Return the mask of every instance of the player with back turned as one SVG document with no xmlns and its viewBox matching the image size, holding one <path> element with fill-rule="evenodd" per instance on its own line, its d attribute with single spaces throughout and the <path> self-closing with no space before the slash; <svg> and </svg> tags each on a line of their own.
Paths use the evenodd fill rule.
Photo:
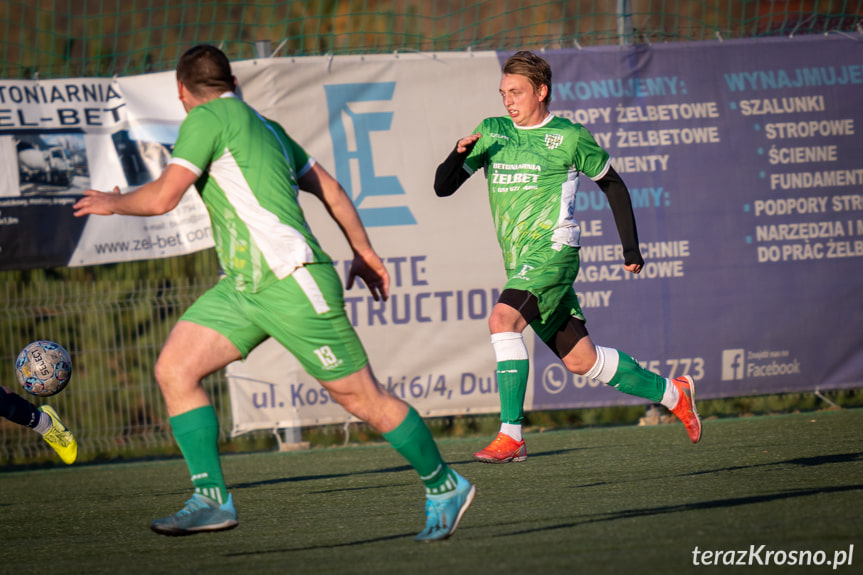
<svg viewBox="0 0 863 575">
<path fill-rule="evenodd" d="M 452 195 L 476 170 L 485 169 L 492 214 L 508 278 L 488 321 L 495 355 L 501 406 L 501 428 L 495 439 L 484 449 L 474 454 L 475 460 L 494 464 L 525 460 L 528 452 L 522 435 L 523 405 L 528 381 L 529 359 L 522 332 L 529 325 L 570 371 L 615 387 L 619 391 L 665 405 L 683 422 L 692 443 L 700 441 L 702 426 L 694 404 L 695 382 L 688 376 L 667 379 L 642 368 L 632 357 L 615 349 L 595 345 L 589 336 L 573 285 L 579 269 L 580 227 L 573 214 L 579 173 L 596 182 L 608 198 L 623 248 L 624 269 L 637 275 L 644 264 L 639 248 L 637 230 L 628 189 L 612 166 L 608 153 L 599 146 L 586 128 L 550 114 L 552 70 L 546 61 L 531 52 L 521 50 L 508 59 L 503 67 L 499 91 L 508 116 L 486 118 L 470 136 L 459 139 L 454 149 L 436 170 L 434 188 L 439 197 Z"/>
<path fill-rule="evenodd" d="M 213 46 L 199 45 L 182 54 L 177 67 L 178 94 L 186 113 L 169 163 L 158 179 L 126 194 L 90 190 L 74 205 L 75 216 L 120 214 L 144 216 L 163 214 L 175 208 L 188 188 L 195 185 L 209 213 L 220 264 L 226 275 L 187 310 L 170 334 L 157 361 L 155 375 L 165 399 L 174 435 L 187 463 L 195 490 L 185 507 L 175 514 L 152 522 L 151 528 L 159 534 L 176 535 L 231 529 L 238 524 L 236 508 L 224 481 L 218 453 L 218 425 L 215 413 L 201 379 L 243 357 L 270 335 L 286 348 L 345 410 L 377 429 L 420 475 L 426 490 L 426 526 L 416 539 L 424 541 L 448 538 L 475 497 L 475 487 L 444 462 L 430 432 L 416 410 L 387 391 L 374 376 L 361 343 L 346 314 L 342 285 L 331 260 L 311 233 L 297 199 L 300 189 L 320 198 L 353 249 L 353 261 L 346 280 L 348 289 L 359 276 L 376 299 L 389 297 L 389 274 L 370 242 L 352 201 L 341 185 L 276 123 L 264 118 L 235 95 L 235 82 L 227 56 Z"/>
</svg>

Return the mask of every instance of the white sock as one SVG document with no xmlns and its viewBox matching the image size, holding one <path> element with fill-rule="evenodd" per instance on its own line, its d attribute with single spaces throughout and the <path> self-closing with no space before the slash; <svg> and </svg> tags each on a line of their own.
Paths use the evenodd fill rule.
<svg viewBox="0 0 863 575">
<path fill-rule="evenodd" d="M 523 338 L 523 334 L 519 332 L 503 332 L 490 335 L 497 363 L 498 362 L 516 360 L 525 360 L 529 359 L 527 349 Z"/>
<path fill-rule="evenodd" d="M 43 435 L 53 428 L 53 422 L 50 416 L 46 413 L 40 411 L 40 418 L 39 422 L 35 428 L 32 429 Z"/>
<path fill-rule="evenodd" d="M 679 400 L 679 392 L 676 386 L 672 383 L 670 379 L 666 378 L 666 387 L 662 399 L 660 403 L 670 410 L 674 408 Z"/>
<path fill-rule="evenodd" d="M 522 441 L 522 425 L 520 424 L 501 423 L 500 432 L 505 434 L 512 438 L 516 441 Z"/>
<path fill-rule="evenodd" d="M 617 372 L 619 364 L 619 354 L 617 350 L 599 346 L 595 346 L 597 357 L 596 364 L 583 376 L 598 381 L 604 384 L 608 384 Z"/>
</svg>

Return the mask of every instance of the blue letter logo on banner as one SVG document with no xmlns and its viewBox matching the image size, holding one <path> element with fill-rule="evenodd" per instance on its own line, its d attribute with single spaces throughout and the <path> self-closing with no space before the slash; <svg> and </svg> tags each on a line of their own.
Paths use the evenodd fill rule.
<svg viewBox="0 0 863 575">
<path fill-rule="evenodd" d="M 362 205 L 372 196 L 393 196 L 406 195 L 396 176 L 375 176 L 370 133 L 376 131 L 389 131 L 392 120 L 393 112 L 370 112 L 358 113 L 350 109 L 349 104 L 356 102 L 383 101 L 392 100 L 395 82 L 328 85 L 324 86 L 327 99 L 330 131 L 334 149 L 336 179 L 340 181 L 356 205 L 361 218 L 367 227 L 373 227 L 417 224 L 408 206 L 370 207 Z M 351 173 L 351 160 L 357 160 L 359 175 L 359 190 L 355 194 Z M 349 145 L 346 119 L 350 122 L 354 140 L 352 149 Z"/>
</svg>

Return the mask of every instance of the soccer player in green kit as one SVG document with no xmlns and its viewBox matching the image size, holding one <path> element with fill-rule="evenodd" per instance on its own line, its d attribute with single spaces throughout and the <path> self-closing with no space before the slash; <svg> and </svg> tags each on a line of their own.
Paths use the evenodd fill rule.
<svg viewBox="0 0 863 575">
<path fill-rule="evenodd" d="M 580 228 L 573 215 L 579 172 L 596 182 L 608 197 L 623 248 L 624 269 L 637 275 L 644 264 L 639 248 L 636 225 L 628 189 L 611 165 L 609 156 L 583 126 L 550 114 L 552 70 L 546 61 L 531 52 L 519 51 L 503 65 L 500 92 L 508 116 L 486 118 L 471 135 L 459 139 L 454 150 L 436 170 L 434 188 L 440 198 L 453 194 L 477 169 L 485 169 L 492 213 L 508 279 L 488 321 L 497 364 L 497 376 L 501 405 L 501 428 L 493 442 L 472 457 L 479 462 L 502 463 L 523 461 L 528 457 L 522 433 L 523 405 L 528 381 L 529 361 L 522 333 L 529 324 L 571 372 L 611 385 L 622 392 L 664 404 L 683 422 L 693 444 L 700 441 L 701 424 L 694 402 L 694 381 L 688 376 L 667 379 L 642 368 L 633 358 L 615 349 L 595 345 L 588 334 L 573 285 L 578 272 Z"/>
<path fill-rule="evenodd" d="M 227 56 L 214 46 L 199 45 L 184 53 L 177 65 L 178 93 L 187 115 L 180 129 L 170 162 L 158 179 L 125 194 L 88 190 L 74 206 L 75 216 L 119 214 L 145 216 L 163 214 L 176 207 L 185 191 L 194 184 L 209 212 L 219 261 L 226 277 L 205 293 L 184 314 L 165 342 L 155 369 L 175 437 L 187 463 L 194 487 L 194 494 L 177 514 L 152 521 L 151 528 L 161 535 L 181 535 L 230 529 L 238 525 L 236 508 L 224 481 L 218 453 L 218 425 L 215 412 L 200 380 L 243 357 L 270 335 L 295 355 L 302 365 L 347 411 L 379 431 L 420 475 L 426 491 L 426 526 L 416 539 L 422 541 L 445 539 L 453 533 L 475 494 L 475 487 L 444 463 L 428 428 L 414 409 L 387 391 L 373 375 L 365 351 L 346 314 L 342 287 L 332 262 L 311 233 L 297 199 L 300 189 L 318 197 L 342 230 L 354 253 L 347 279 L 348 289 L 359 276 L 376 299 L 389 297 L 389 274 L 370 242 L 353 202 L 340 184 L 276 123 L 264 118 L 235 95 L 235 82 Z"/>
</svg>

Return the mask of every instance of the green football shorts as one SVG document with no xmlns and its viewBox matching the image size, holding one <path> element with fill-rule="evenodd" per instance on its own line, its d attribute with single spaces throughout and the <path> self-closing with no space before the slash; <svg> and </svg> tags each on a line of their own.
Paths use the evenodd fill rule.
<svg viewBox="0 0 863 575">
<path fill-rule="evenodd" d="M 573 285 L 579 269 L 579 257 L 578 248 L 563 245 L 560 250 L 546 248 L 532 252 L 519 259 L 515 268 L 507 271 L 508 280 L 503 289 L 516 289 L 530 292 L 537 298 L 540 315 L 529 324 L 541 340 L 549 341 L 563 323 L 573 316 L 583 321 L 585 320 L 578 301 Z"/>
<path fill-rule="evenodd" d="M 180 318 L 215 330 L 230 340 L 245 358 L 256 346 L 270 336 L 292 353 L 311 376 L 322 381 L 333 381 L 357 372 L 368 364 L 368 358 L 357 334 L 346 315 L 341 282 L 333 266 L 327 263 L 309 265 L 299 268 L 291 275 L 255 293 L 240 292 L 235 289 L 232 278 L 224 278 L 200 297 Z"/>
</svg>

